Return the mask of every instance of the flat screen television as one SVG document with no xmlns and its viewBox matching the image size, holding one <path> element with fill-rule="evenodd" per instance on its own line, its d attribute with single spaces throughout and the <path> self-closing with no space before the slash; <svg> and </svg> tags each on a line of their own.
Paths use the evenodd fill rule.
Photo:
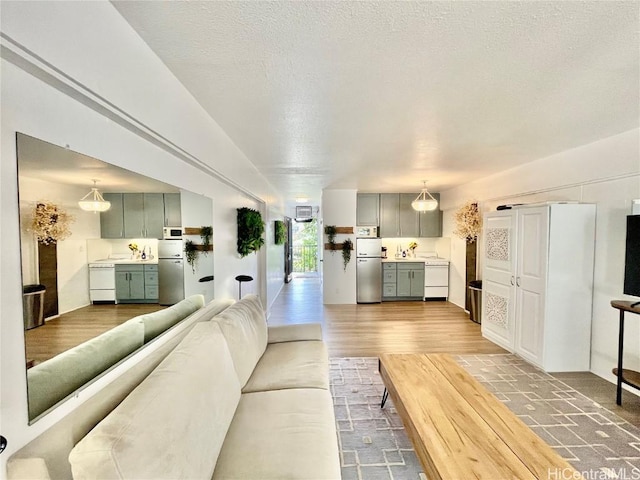
<svg viewBox="0 0 640 480">
<path fill-rule="evenodd" d="M 624 294 L 640 297 L 640 215 L 628 215 L 627 220 L 625 262 L 624 289 Z"/>
</svg>

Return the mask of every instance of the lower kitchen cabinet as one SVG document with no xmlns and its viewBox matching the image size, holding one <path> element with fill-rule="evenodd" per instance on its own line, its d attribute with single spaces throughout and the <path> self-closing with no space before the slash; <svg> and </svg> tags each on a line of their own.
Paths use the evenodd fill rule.
<svg viewBox="0 0 640 480">
<path fill-rule="evenodd" d="M 397 265 L 397 297 L 411 297 L 423 300 L 424 290 L 424 263 L 418 263 L 408 262 L 406 263 L 401 263 Z"/>
<path fill-rule="evenodd" d="M 158 288 L 157 265 L 122 264 L 115 267 L 116 299 L 116 303 L 157 303 L 158 299 Z"/>
<path fill-rule="evenodd" d="M 383 284 L 382 300 L 393 300 L 397 295 L 397 271 L 395 263 L 383 263 L 382 276 L 383 274 Z"/>
<path fill-rule="evenodd" d="M 424 290 L 424 263 L 412 262 L 385 262 L 383 265 L 383 286 L 382 301 L 403 300 L 423 300 Z"/>
</svg>

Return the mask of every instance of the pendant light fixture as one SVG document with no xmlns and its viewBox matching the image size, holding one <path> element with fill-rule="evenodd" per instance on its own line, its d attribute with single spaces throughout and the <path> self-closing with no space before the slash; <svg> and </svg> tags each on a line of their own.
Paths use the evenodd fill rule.
<svg viewBox="0 0 640 480">
<path fill-rule="evenodd" d="M 92 179 L 94 185 L 90 192 L 81 199 L 78 203 L 81 209 L 86 211 L 95 212 L 93 213 L 102 212 L 109 210 L 111 206 L 110 202 L 105 200 L 99 192 L 96 186 L 97 180 Z"/>
<path fill-rule="evenodd" d="M 411 204 L 411 205 L 414 210 L 422 212 L 435 210 L 438 206 L 438 202 L 428 191 L 426 187 L 426 181 L 423 180 L 423 188 L 418 196 Z"/>
</svg>

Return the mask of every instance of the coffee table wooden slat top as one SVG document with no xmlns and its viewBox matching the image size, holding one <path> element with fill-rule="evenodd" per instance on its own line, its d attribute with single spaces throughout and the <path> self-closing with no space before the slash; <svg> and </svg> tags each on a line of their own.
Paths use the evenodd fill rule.
<svg viewBox="0 0 640 480">
<path fill-rule="evenodd" d="M 575 472 L 572 466 L 545 443 L 514 414 L 448 355 L 442 354 L 409 354 L 405 355 L 385 354 L 380 357 L 380 373 L 397 410 L 403 421 L 429 480 L 442 479 L 547 479 L 554 472 Z"/>
</svg>

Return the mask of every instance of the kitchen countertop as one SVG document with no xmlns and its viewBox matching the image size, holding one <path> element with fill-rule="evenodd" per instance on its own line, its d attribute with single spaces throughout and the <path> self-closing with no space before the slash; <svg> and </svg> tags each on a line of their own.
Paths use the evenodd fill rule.
<svg viewBox="0 0 640 480">
<path fill-rule="evenodd" d="M 436 260 L 445 262 L 449 262 L 449 260 L 442 258 L 428 257 L 430 258 L 424 257 L 405 257 L 401 258 L 389 257 L 387 258 L 382 258 L 382 263 L 423 263 L 428 260 Z"/>
<path fill-rule="evenodd" d="M 144 260 L 140 259 L 101 259 L 89 262 L 89 264 L 145 264 L 158 265 L 158 258 L 153 258 Z"/>
</svg>

